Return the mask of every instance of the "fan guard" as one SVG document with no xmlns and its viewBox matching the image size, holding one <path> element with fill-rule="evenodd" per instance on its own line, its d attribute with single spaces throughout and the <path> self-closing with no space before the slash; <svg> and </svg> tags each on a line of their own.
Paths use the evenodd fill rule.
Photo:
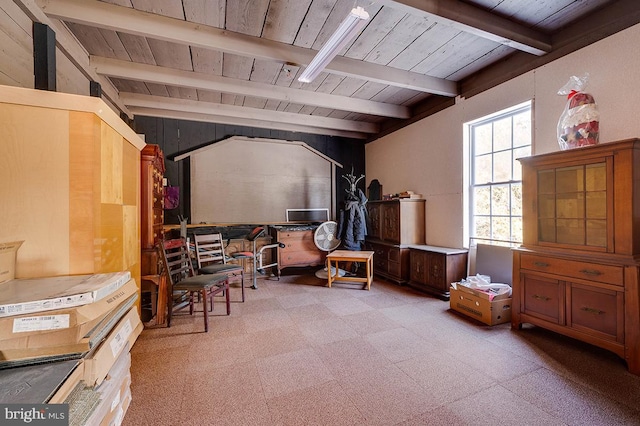
<svg viewBox="0 0 640 426">
<path fill-rule="evenodd" d="M 319 225 L 314 234 L 314 242 L 319 250 L 330 252 L 339 247 L 341 240 L 337 236 L 337 232 L 338 224 L 334 221 L 327 221 Z M 314 274 L 321 279 L 328 279 L 328 270 L 326 266 L 325 268 L 319 270 Z M 332 277 L 337 276 L 343 277 L 347 272 L 338 268 L 337 272 L 335 267 L 331 267 L 331 271 Z"/>
<path fill-rule="evenodd" d="M 314 242 L 319 249 L 325 251 L 329 252 L 336 249 L 340 244 L 341 240 L 336 237 L 337 231 L 337 223 L 333 221 L 327 221 L 318 226 L 314 234 Z"/>
</svg>

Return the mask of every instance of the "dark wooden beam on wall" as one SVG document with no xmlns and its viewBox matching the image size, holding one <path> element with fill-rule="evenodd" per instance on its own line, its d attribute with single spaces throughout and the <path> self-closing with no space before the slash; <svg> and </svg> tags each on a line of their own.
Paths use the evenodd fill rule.
<svg viewBox="0 0 640 426">
<path fill-rule="evenodd" d="M 90 96 L 95 97 L 102 97 L 102 88 L 100 83 L 94 81 L 90 81 Z"/>
<path fill-rule="evenodd" d="M 35 76 L 34 86 L 36 89 L 52 91 L 56 91 L 56 47 L 55 32 L 49 26 L 34 21 L 33 26 L 34 78 Z"/>
</svg>

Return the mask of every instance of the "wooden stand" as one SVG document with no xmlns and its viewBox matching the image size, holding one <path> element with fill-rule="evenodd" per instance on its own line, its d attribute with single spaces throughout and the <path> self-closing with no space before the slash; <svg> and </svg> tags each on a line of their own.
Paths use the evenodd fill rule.
<svg viewBox="0 0 640 426">
<path fill-rule="evenodd" d="M 366 289 L 369 290 L 373 279 L 373 251 L 359 251 L 337 250 L 327 255 L 328 277 L 328 287 L 331 288 L 332 281 L 362 282 L 366 283 Z M 331 269 L 333 261 L 337 272 L 339 269 L 339 262 L 362 262 L 366 263 L 366 277 L 339 277 L 336 273 L 336 278 L 332 277 Z"/>
</svg>

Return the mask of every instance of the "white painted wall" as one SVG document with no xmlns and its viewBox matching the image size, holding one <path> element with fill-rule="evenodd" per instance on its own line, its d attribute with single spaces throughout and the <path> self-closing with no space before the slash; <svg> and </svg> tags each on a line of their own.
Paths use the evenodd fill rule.
<svg viewBox="0 0 640 426">
<path fill-rule="evenodd" d="M 531 99 L 534 101 L 534 123 L 533 150 L 536 154 L 560 150 L 556 141 L 556 126 L 565 104 L 565 99 L 556 93 L 572 76 L 590 72 L 589 84 L 586 91 L 594 96 L 600 112 L 600 143 L 640 136 L 640 107 L 637 102 L 640 97 L 640 51 L 637 47 L 640 42 L 640 24 L 628 29 L 468 99 L 458 99 L 456 105 L 366 145 L 366 163 L 367 185 L 375 178 L 383 185 L 383 193 L 394 193 L 409 190 L 422 194 L 426 200 L 426 244 L 461 248 L 467 244 L 463 236 L 463 224 L 465 220 L 463 200 L 463 127 L 464 123 Z"/>
</svg>

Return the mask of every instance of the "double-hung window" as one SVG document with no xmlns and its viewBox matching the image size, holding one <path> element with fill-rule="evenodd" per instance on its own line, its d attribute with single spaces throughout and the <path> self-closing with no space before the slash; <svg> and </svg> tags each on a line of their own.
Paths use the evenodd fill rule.
<svg viewBox="0 0 640 426">
<path fill-rule="evenodd" d="M 465 124 L 465 132 L 468 142 L 469 163 L 468 182 L 469 221 L 467 231 L 472 245 L 477 243 L 515 246 L 522 242 L 522 182 L 521 167 L 517 159 L 531 155 L 531 141 L 532 137 L 531 122 L 532 110 L 531 101 L 517 106 Z"/>
</svg>

